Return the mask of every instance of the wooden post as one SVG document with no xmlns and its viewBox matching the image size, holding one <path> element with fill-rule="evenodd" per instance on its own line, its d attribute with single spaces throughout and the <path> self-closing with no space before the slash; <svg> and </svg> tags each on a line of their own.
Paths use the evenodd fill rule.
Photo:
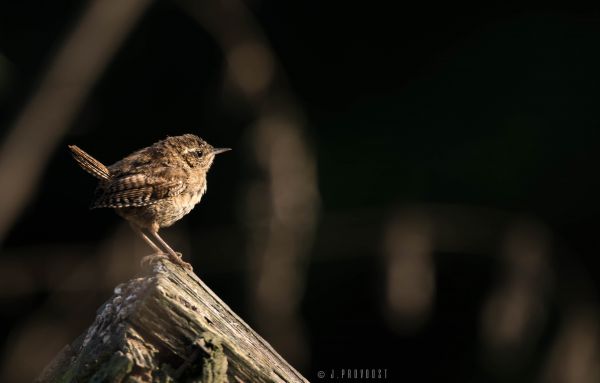
<svg viewBox="0 0 600 383">
<path fill-rule="evenodd" d="M 207 287 L 195 274 L 165 260 L 159 260 L 148 268 L 146 275 L 117 286 L 112 297 L 100 307 L 94 322 L 87 331 L 70 345 L 66 346 L 42 373 L 36 382 L 200 382 L 205 383 L 232 382 L 308 382 L 264 340 L 258 335 Z"/>
</svg>

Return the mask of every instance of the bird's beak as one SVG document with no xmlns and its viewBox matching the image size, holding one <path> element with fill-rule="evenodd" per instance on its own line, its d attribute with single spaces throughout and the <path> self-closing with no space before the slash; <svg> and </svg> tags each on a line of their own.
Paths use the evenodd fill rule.
<svg viewBox="0 0 600 383">
<path fill-rule="evenodd" d="M 230 149 L 232 148 L 214 148 L 212 152 L 212 154 L 216 154 L 214 155 L 228 151 L 232 150 Z"/>
</svg>

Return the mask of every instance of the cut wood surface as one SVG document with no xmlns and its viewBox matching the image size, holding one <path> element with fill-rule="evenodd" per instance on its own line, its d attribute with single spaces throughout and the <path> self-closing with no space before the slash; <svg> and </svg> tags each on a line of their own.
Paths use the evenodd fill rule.
<svg viewBox="0 0 600 383">
<path fill-rule="evenodd" d="M 161 259 L 149 266 L 146 275 L 117 286 L 112 297 L 98 310 L 95 320 L 88 330 L 70 345 L 66 346 L 38 378 L 38 382 L 277 382 L 308 382 L 305 378 L 292 367 L 264 340 L 241 319 L 192 272 Z"/>
</svg>

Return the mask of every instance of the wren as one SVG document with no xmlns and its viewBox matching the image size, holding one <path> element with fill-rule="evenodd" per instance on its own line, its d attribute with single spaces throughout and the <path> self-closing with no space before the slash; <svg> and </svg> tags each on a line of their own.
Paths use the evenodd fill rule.
<svg viewBox="0 0 600 383">
<path fill-rule="evenodd" d="M 173 250 L 158 234 L 159 229 L 170 226 L 187 214 L 199 203 L 207 188 L 207 173 L 212 164 L 216 154 L 231 150 L 227 148 L 214 148 L 198 136 L 190 134 L 168 137 L 148 147 L 138 150 L 108 167 L 75 145 L 68 146 L 76 162 L 87 172 L 99 180 L 91 208 L 112 208 L 119 215 L 129 221 L 132 227 L 156 252 L 153 256 L 168 256 L 171 261 L 190 270 L 192 265 L 183 261 L 180 253 Z M 155 242 L 143 231 L 147 231 Z"/>
</svg>

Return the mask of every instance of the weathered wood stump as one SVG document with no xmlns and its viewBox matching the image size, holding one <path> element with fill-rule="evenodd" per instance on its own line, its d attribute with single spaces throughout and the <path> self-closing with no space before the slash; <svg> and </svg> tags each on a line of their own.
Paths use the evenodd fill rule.
<svg viewBox="0 0 600 383">
<path fill-rule="evenodd" d="M 88 330 L 70 345 L 66 346 L 38 378 L 38 382 L 277 382 L 308 382 L 305 378 L 292 367 L 224 303 L 192 272 L 187 271 L 165 260 L 160 260 L 148 267 L 146 275 L 117 286 L 112 297 L 99 309 L 95 320 Z"/>
</svg>

